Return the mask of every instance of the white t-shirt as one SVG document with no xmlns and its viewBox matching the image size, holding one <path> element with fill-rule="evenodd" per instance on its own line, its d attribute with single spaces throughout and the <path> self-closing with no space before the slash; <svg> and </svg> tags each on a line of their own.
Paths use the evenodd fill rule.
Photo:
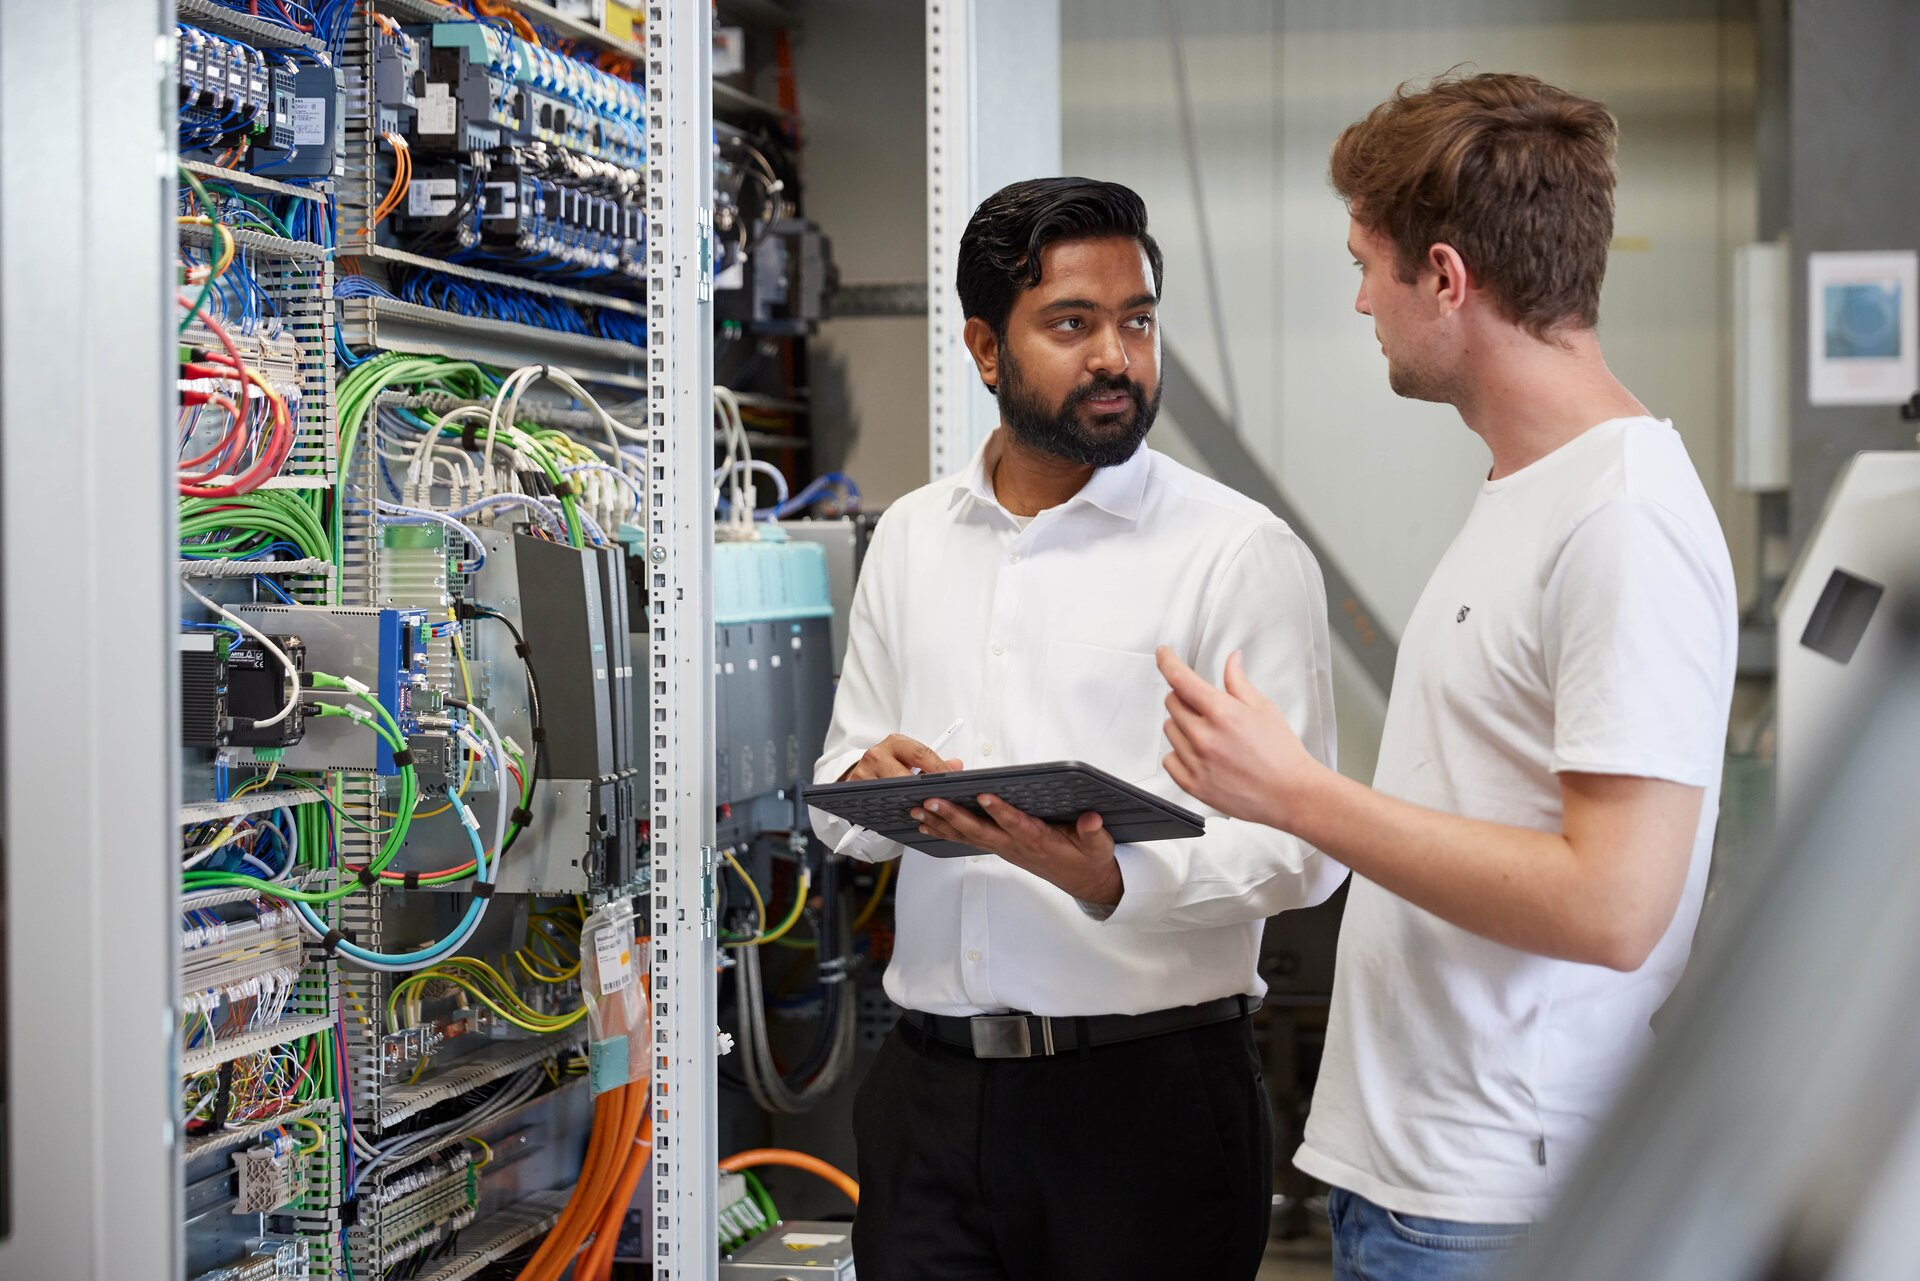
<svg viewBox="0 0 1920 1281">
<path fill-rule="evenodd" d="M 1715 824 L 1736 651 L 1736 591 L 1723 533 L 1680 439 L 1668 423 L 1634 417 L 1601 423 L 1529 467 L 1487 484 L 1416 606 L 1400 650 L 1375 781 L 1378 790 L 1436 810 L 1544 831 L 1561 830 L 1560 771 L 1653 777 L 1707 789 L 1685 888 L 1670 928 L 1642 968 L 1631 974 L 1522 952 L 1459 929 L 1355 874 L 1341 932 L 1328 1041 L 1297 1165 L 1311 1175 L 1401 1213 L 1471 1222 L 1526 1222 L 1540 1215 L 1651 1040 L 1649 1023 L 1684 968 L 1702 901 Z"/>
</svg>

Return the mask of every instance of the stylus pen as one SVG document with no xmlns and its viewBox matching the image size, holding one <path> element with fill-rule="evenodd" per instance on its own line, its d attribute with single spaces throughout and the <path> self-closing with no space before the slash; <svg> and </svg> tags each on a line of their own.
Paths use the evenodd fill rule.
<svg viewBox="0 0 1920 1281">
<path fill-rule="evenodd" d="M 956 720 L 929 745 L 929 750 L 936 755 L 952 740 L 965 723 L 964 717 Z M 917 774 L 923 772 L 916 768 L 913 772 Z"/>
</svg>

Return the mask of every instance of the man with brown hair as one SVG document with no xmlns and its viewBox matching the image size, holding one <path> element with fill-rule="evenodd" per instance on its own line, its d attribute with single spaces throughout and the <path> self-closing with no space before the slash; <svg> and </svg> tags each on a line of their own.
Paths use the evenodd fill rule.
<svg viewBox="0 0 1920 1281">
<path fill-rule="evenodd" d="M 1679 437 L 1612 376 L 1594 333 L 1612 225 L 1614 121 L 1603 106 L 1525 76 L 1483 74 L 1406 89 L 1343 132 L 1332 154 L 1332 182 L 1351 212 L 1348 246 L 1362 275 L 1355 310 L 1372 318 L 1396 393 L 1453 405 L 1491 452 L 1489 477 L 1407 623 L 1372 790 L 1314 761 L 1281 713 L 1229 658 L 1221 691 L 1165 651 L 1172 778 L 1219 811 L 1289 831 L 1352 870 L 1326 1050 L 1298 1167 L 1330 1184 L 1336 1276 L 1369 1281 L 1460 1281 L 1492 1275 L 1522 1239 L 1619 1091 L 1688 955 L 1710 857 L 1735 656 L 1735 590 L 1723 534 Z"/>
</svg>

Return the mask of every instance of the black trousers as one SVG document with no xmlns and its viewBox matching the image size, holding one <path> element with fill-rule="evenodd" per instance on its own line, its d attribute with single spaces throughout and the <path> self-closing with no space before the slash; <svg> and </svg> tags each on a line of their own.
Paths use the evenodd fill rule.
<svg viewBox="0 0 1920 1281">
<path fill-rule="evenodd" d="M 853 1105 L 862 1200 L 852 1235 L 859 1281 L 1251 1281 L 1260 1266 L 1271 1216 L 1272 1120 L 1247 1017 L 1233 1021 L 1049 1058 L 981 1061 L 900 1023 L 886 1041 Z"/>
</svg>

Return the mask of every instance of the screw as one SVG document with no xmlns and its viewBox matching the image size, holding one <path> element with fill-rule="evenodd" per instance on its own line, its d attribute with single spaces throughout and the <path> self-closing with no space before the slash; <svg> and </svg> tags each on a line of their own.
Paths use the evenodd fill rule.
<svg viewBox="0 0 1920 1281">
<path fill-rule="evenodd" d="M 651 548 L 649 553 L 650 559 L 657 563 L 662 562 L 666 559 L 666 551 L 663 545 L 656 545 Z"/>
</svg>

